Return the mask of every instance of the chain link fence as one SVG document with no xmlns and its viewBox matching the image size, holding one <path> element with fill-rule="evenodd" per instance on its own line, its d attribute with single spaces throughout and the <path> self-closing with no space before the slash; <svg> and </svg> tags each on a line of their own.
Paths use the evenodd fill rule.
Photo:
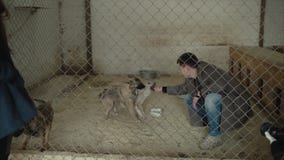
<svg viewBox="0 0 284 160">
<path fill-rule="evenodd" d="M 50 102 L 54 112 L 53 124 L 50 134 L 48 151 L 80 153 L 95 153 L 158 157 L 162 156 L 177 157 L 202 158 L 271 159 L 269 142 L 259 132 L 260 127 L 263 122 L 270 122 L 278 126 L 283 126 L 284 101 L 283 96 L 284 73 L 283 69 L 284 63 L 283 47 L 284 43 L 284 3 L 280 0 L 268 1 L 262 0 L 101 0 L 7 0 L 5 2 L 10 12 L 10 18 L 7 22 L 7 28 L 10 46 L 15 64 L 25 79 L 27 87 L 32 97 Z M 144 102 L 145 119 L 141 121 L 133 119 L 126 108 L 118 107 L 118 113 L 113 115 L 106 119 L 105 114 L 107 108 L 102 104 L 98 95 L 115 81 L 125 81 L 134 76 L 138 77 L 145 83 L 153 80 L 160 85 L 173 85 L 183 83 L 184 79 L 178 71 L 177 58 L 183 53 L 188 51 L 196 54 L 199 59 L 215 65 L 238 80 L 239 85 L 243 85 L 250 94 L 247 98 L 250 102 L 254 115 L 238 129 L 231 131 L 223 132 L 222 136 L 224 143 L 219 147 L 209 150 L 201 150 L 199 145 L 208 133 L 208 127 L 193 127 L 192 118 L 198 114 L 190 114 L 187 106 L 184 102 L 184 97 L 158 93 L 152 93 Z M 11 159 L 25 159 L 27 151 L 22 150 L 22 136 L 13 140 Z M 41 138 L 31 138 L 26 150 L 38 151 L 41 147 Z M 144 78 L 139 75 L 140 70 L 153 70 L 159 73 L 157 78 L 151 79 Z M 241 117 L 244 115 L 236 115 L 231 109 L 229 119 L 235 116 Z M 151 114 L 154 108 L 159 110 L 159 116 Z M 233 106 L 236 102 L 234 98 L 228 104 Z M 224 73 L 219 79 L 228 75 Z"/>
</svg>

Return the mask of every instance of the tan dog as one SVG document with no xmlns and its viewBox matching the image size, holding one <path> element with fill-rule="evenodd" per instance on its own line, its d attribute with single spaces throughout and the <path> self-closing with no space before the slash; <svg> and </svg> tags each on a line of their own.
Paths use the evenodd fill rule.
<svg viewBox="0 0 284 160">
<path fill-rule="evenodd" d="M 48 149 L 48 145 L 49 135 L 51 130 L 54 113 L 54 112 L 51 106 L 51 103 L 43 101 L 44 100 L 34 99 L 34 102 L 36 106 L 37 110 L 37 114 L 28 124 L 24 126 L 24 132 L 23 130 L 24 139 L 22 147 L 22 149 L 26 149 L 26 147 L 31 136 L 39 137 L 42 136 L 42 145 L 40 151 L 44 151 L 44 150 Z"/>
<path fill-rule="evenodd" d="M 144 112 L 142 106 L 142 105 L 146 98 L 150 95 L 151 91 L 151 87 L 155 84 L 151 83 L 150 83 L 145 86 L 140 79 L 134 77 L 134 78 L 125 83 L 120 83 L 112 84 L 109 88 L 105 89 L 104 90 L 99 96 L 104 106 L 107 108 L 106 113 L 106 118 L 109 118 L 111 112 L 116 112 L 118 106 L 123 106 L 127 108 L 129 112 L 133 119 L 143 119 L 144 117 Z"/>
</svg>

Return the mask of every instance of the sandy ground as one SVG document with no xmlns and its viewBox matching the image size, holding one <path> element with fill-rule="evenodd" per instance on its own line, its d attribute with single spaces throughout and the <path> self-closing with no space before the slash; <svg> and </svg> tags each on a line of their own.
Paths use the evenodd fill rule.
<svg viewBox="0 0 284 160">
<path fill-rule="evenodd" d="M 222 146 L 210 151 L 200 150 L 198 146 L 200 141 L 207 135 L 207 127 L 192 127 L 189 122 L 187 109 L 183 101 L 183 98 L 159 93 L 152 93 L 145 102 L 144 107 L 147 118 L 143 121 L 137 121 L 132 119 L 126 109 L 120 109 L 118 115 L 113 115 L 110 119 L 106 120 L 104 114 L 105 110 L 98 98 L 98 94 L 113 80 L 124 80 L 128 76 L 82 76 L 78 77 L 70 76 L 62 76 L 56 77 L 45 83 L 29 91 L 33 97 L 40 98 L 51 101 L 55 112 L 52 131 L 50 137 L 50 151 L 69 151 L 79 153 L 103 153 L 140 155 L 159 156 L 179 156 L 196 157 L 219 158 L 233 158 L 262 159 L 264 160 L 271 159 L 269 155 L 270 151 L 268 141 L 259 134 L 259 127 L 263 122 L 267 120 L 262 112 L 255 107 L 256 115 L 242 128 L 232 132 L 224 133 L 223 137 L 225 142 Z M 183 78 L 178 76 L 162 76 L 155 80 L 158 84 L 175 84 L 183 82 Z M 28 150 L 38 150 L 40 143 L 40 138 L 32 138 L 28 146 Z M 162 113 L 161 117 L 155 118 L 149 114 L 151 108 L 162 108 Z M 19 150 L 22 138 L 21 136 L 13 140 L 12 150 Z"/>
</svg>

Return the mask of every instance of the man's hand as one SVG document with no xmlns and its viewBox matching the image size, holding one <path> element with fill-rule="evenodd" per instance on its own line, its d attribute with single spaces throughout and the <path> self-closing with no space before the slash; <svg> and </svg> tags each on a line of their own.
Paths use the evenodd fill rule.
<svg viewBox="0 0 284 160">
<path fill-rule="evenodd" d="M 197 103 L 201 95 L 199 91 L 193 98 L 192 101 L 193 108 L 197 110 Z"/>
<path fill-rule="evenodd" d="M 193 108 L 197 110 L 197 103 L 199 99 L 199 97 L 193 97 L 192 102 Z"/>
<path fill-rule="evenodd" d="M 157 92 L 162 92 L 162 86 L 157 86 L 157 84 L 154 88 L 154 91 Z"/>
</svg>

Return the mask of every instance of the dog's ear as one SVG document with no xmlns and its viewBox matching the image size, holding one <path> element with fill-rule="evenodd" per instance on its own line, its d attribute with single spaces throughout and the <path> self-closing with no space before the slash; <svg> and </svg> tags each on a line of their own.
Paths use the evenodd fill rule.
<svg viewBox="0 0 284 160">
<path fill-rule="evenodd" d="M 145 87 L 146 86 L 142 83 L 139 83 L 137 87 L 135 88 L 138 89 L 144 89 Z"/>
<path fill-rule="evenodd" d="M 134 78 L 134 79 L 129 80 L 127 83 L 129 84 L 129 88 L 132 89 L 141 89 L 145 88 L 145 86 L 141 80 L 139 78 L 135 77 Z"/>
<path fill-rule="evenodd" d="M 136 85 L 136 89 L 144 89 L 146 87 L 140 79 L 136 77 L 134 77 L 134 78 Z"/>
</svg>

